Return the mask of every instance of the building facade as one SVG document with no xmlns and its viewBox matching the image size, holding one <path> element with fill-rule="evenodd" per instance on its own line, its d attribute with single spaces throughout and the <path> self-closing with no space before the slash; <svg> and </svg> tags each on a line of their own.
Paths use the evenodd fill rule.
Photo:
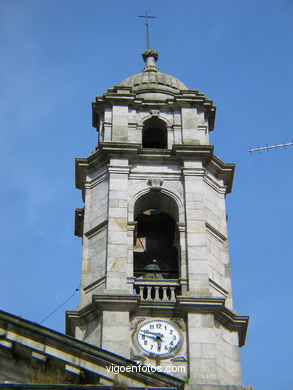
<svg viewBox="0 0 293 390">
<path fill-rule="evenodd" d="M 145 365 L 160 367 L 185 381 L 187 387 L 204 389 L 217 384 L 216 390 L 229 385 L 242 389 L 239 347 L 244 345 L 248 320 L 247 316 L 238 315 L 233 311 L 225 200 L 232 187 L 234 164 L 223 163 L 213 152 L 208 133 L 213 130 L 216 109 L 212 102 L 197 90 L 190 89 L 174 77 L 160 72 L 156 64 L 158 53 L 149 48 L 143 55 L 145 66 L 142 72 L 132 76 L 110 89 L 102 96 L 98 96 L 92 106 L 93 124 L 98 133 L 98 143 L 95 151 L 89 157 L 76 159 L 76 187 L 81 190 L 84 206 L 75 212 L 75 234 L 83 238 L 80 305 L 76 310 L 66 312 L 66 334 L 77 339 Z"/>
</svg>

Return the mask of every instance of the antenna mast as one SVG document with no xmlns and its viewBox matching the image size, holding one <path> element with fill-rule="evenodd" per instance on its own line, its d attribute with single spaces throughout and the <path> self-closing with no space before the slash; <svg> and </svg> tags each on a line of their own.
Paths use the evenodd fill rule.
<svg viewBox="0 0 293 390">
<path fill-rule="evenodd" d="M 255 152 L 260 152 L 265 150 L 269 151 L 269 150 L 273 149 L 277 150 L 277 148 L 286 148 L 288 146 L 292 146 L 293 144 L 293 142 L 287 142 L 289 143 L 277 144 L 268 146 L 268 145 L 260 147 L 253 148 L 249 148 L 248 150 L 250 153 Z"/>
</svg>

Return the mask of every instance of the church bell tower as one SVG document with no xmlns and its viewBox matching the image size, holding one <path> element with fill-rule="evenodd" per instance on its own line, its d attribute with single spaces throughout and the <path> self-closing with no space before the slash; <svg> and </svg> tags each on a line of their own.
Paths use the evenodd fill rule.
<svg viewBox="0 0 293 390">
<path fill-rule="evenodd" d="M 88 158 L 76 158 L 76 186 L 82 193 L 84 208 L 75 210 L 75 234 L 83 238 L 80 304 L 76 311 L 67 311 L 66 333 L 76 338 L 146 365 L 160 366 L 168 373 L 185 379 L 189 387 L 205 389 L 210 384 L 216 389 L 229 384 L 233 390 L 242 388 L 239 349 L 245 342 L 248 317 L 236 314 L 233 309 L 227 232 L 225 198 L 232 188 L 234 164 L 225 163 L 215 156 L 208 135 L 213 130 L 216 109 L 212 102 L 197 90 L 191 89 L 174 77 L 160 72 L 156 64 L 158 53 L 149 48 L 143 54 L 145 66 L 142 72 L 129 77 L 97 98 L 92 106 L 93 124 L 98 133 L 98 147 Z"/>
</svg>

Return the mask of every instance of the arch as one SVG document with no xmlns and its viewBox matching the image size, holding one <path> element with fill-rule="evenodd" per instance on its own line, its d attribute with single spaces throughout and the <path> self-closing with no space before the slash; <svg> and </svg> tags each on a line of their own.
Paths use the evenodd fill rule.
<svg viewBox="0 0 293 390">
<path fill-rule="evenodd" d="M 151 118 L 147 119 L 144 123 L 142 131 L 142 148 L 151 148 L 166 149 L 168 144 L 167 143 L 167 136 L 168 134 L 167 127 L 164 121 L 160 119 L 156 116 L 152 116 Z"/>
<path fill-rule="evenodd" d="M 134 221 L 136 217 L 138 212 L 139 202 L 144 202 L 148 200 L 144 197 L 149 193 L 157 193 L 161 194 L 161 201 L 159 201 L 159 195 L 152 195 L 152 198 L 157 198 L 156 202 L 157 208 L 164 212 L 169 215 L 178 223 L 185 223 L 183 209 L 183 205 L 182 201 L 179 196 L 165 188 L 161 188 L 160 191 L 154 191 L 149 187 L 141 191 L 137 192 L 129 203 L 129 216 L 128 221 Z M 162 206 L 159 206 L 161 202 Z"/>
<path fill-rule="evenodd" d="M 160 114 L 156 115 L 152 114 L 148 114 L 141 118 L 140 119 L 138 122 L 138 126 L 141 127 L 143 127 L 145 122 L 150 119 L 155 118 L 157 118 L 163 122 L 167 128 L 169 128 L 173 125 L 172 124 L 168 119 L 164 117 Z"/>
<path fill-rule="evenodd" d="M 177 279 L 179 274 L 179 261 L 180 247 L 178 227 L 177 224 L 179 220 L 179 208 L 175 200 L 161 191 L 147 191 L 135 200 L 133 207 L 133 217 L 137 224 L 134 240 L 133 258 L 134 272 L 134 276 L 139 277 L 146 277 L 143 269 L 148 269 L 151 263 L 156 260 L 164 278 L 171 279 Z"/>
<path fill-rule="evenodd" d="M 164 212 L 165 214 L 169 215 L 173 218 L 175 222 L 179 222 L 179 209 L 177 204 L 173 198 L 167 195 L 161 191 L 155 191 L 149 190 L 148 192 L 141 196 L 137 199 L 134 205 L 134 214 L 133 216 L 135 220 L 139 214 L 140 214 L 146 210 L 153 209 L 160 210 L 160 212 Z"/>
</svg>

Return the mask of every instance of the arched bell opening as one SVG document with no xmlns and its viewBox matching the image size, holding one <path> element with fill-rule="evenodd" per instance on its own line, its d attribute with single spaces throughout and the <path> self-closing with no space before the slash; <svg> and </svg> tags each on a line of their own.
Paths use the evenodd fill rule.
<svg viewBox="0 0 293 390">
<path fill-rule="evenodd" d="M 166 149 L 167 147 L 167 129 L 165 123 L 161 120 L 155 117 L 149 119 L 145 121 L 143 128 L 142 135 L 142 147 L 145 148 L 153 148 Z"/>
<path fill-rule="evenodd" d="M 133 257 L 134 271 L 135 278 L 152 279 L 179 279 L 179 252 L 180 254 L 179 234 L 177 226 L 178 214 L 178 207 L 173 199 L 157 191 L 152 191 L 137 200 L 134 211 L 136 224 L 136 231 L 134 239 Z"/>
</svg>

